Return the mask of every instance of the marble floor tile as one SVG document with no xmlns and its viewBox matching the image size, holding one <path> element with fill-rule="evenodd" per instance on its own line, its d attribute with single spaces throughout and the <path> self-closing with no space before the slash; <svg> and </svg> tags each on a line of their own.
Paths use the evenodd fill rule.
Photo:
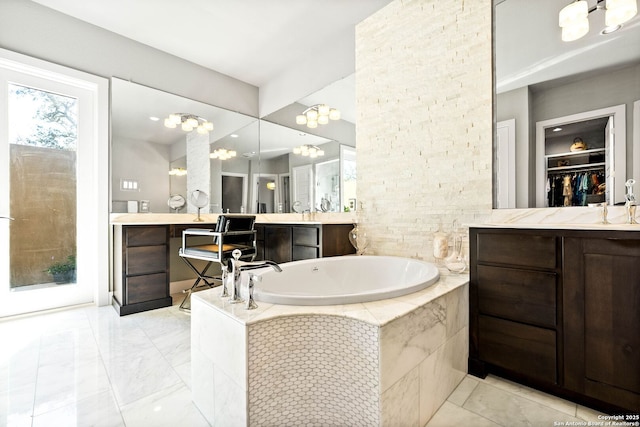
<svg viewBox="0 0 640 427">
<path fill-rule="evenodd" d="M 462 407 L 504 426 L 553 426 L 555 422 L 581 421 L 565 413 L 528 399 L 519 395 L 509 392 L 485 383 L 479 383 Z"/>
<path fill-rule="evenodd" d="M 488 384 L 501 389 L 557 410 L 572 416 L 576 416 L 576 404 L 555 396 L 550 395 L 523 385 L 501 378 L 490 375 L 485 378 L 484 383 Z"/>
<path fill-rule="evenodd" d="M 452 403 L 459 406 L 463 406 L 464 403 L 468 398 L 479 383 L 474 377 L 467 375 L 458 386 L 450 395 L 447 400 Z"/>
<path fill-rule="evenodd" d="M 425 427 L 443 427 L 462 426 L 485 427 L 499 427 L 500 425 L 476 413 L 472 412 L 452 403 L 447 401 L 443 404 L 426 425 Z"/>
<path fill-rule="evenodd" d="M 125 425 L 119 408 L 116 403 L 111 391 L 106 391 L 87 398 L 80 398 L 74 402 L 54 410 L 38 415 L 33 418 L 33 427 L 70 426 L 116 427 L 124 427 Z"/>
<path fill-rule="evenodd" d="M 200 427 L 205 427 L 209 425 L 203 416 L 198 410 L 191 400 L 191 391 L 183 385 L 177 385 L 146 397 L 130 404 L 126 405 L 121 408 L 123 417 L 127 427 L 145 427 L 149 426 L 160 427 L 164 426 L 169 427 L 179 426 Z"/>
<path fill-rule="evenodd" d="M 178 295 L 173 306 L 120 318 L 112 307 L 87 306 L 0 321 L 0 427 L 99 426 L 110 427 L 185 426 L 207 426 L 204 417 L 191 401 L 190 315 L 177 309 L 183 295 Z M 467 375 L 428 423 L 427 427 L 473 426 L 486 427 L 552 426 L 554 421 L 597 421 L 598 412 L 491 375 L 484 380 Z M 241 401 L 242 397 L 228 393 L 229 401 L 221 403 L 220 411 L 231 406 L 232 401 Z M 217 387 L 227 386 L 218 378 Z"/>
</svg>

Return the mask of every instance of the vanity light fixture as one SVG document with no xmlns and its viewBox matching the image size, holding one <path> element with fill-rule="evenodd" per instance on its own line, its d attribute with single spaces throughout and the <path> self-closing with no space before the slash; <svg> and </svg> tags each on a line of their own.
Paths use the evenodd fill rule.
<svg viewBox="0 0 640 427">
<path fill-rule="evenodd" d="M 164 119 L 164 125 L 169 128 L 176 128 L 179 124 L 183 131 L 190 132 L 196 129 L 199 134 L 207 134 L 214 129 L 213 123 L 201 117 L 188 113 L 173 113 Z"/>
<path fill-rule="evenodd" d="M 311 158 L 316 158 L 325 155 L 325 151 L 316 146 L 312 145 L 302 145 L 293 149 L 293 153 L 298 155 L 307 156 Z"/>
<path fill-rule="evenodd" d="M 562 29 L 562 40 L 567 42 L 576 40 L 586 35 L 589 31 L 589 22 L 588 18 L 589 14 L 597 10 L 605 9 L 605 23 L 606 27 L 600 34 L 608 34 L 617 30 L 626 22 L 633 18 L 637 13 L 637 0 L 597 0 L 595 6 L 589 8 L 587 0 L 577 0 L 572 3 L 564 7 L 559 13 L 559 25 Z"/>
<path fill-rule="evenodd" d="M 339 120 L 341 115 L 339 110 L 331 107 L 326 104 L 317 104 L 310 107 L 303 111 L 302 114 L 296 116 L 296 123 L 299 125 L 305 125 L 310 128 L 317 128 L 318 124 L 323 125 L 329 123 L 329 120 Z"/>
<path fill-rule="evenodd" d="M 210 158 L 214 159 L 227 160 L 237 156 L 237 152 L 233 150 L 228 150 L 224 148 L 219 148 L 210 153 Z"/>
<path fill-rule="evenodd" d="M 271 191 L 275 190 L 276 186 L 275 182 L 269 182 L 266 184 L 266 188 L 269 190 L 273 190 Z"/>
<path fill-rule="evenodd" d="M 187 175 L 187 170 L 184 168 L 173 168 L 169 171 L 169 175 L 174 176 L 183 176 Z"/>
</svg>

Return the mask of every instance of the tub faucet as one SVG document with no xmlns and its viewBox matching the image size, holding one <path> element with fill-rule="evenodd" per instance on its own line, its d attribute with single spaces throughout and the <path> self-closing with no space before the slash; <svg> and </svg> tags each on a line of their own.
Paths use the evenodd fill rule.
<svg viewBox="0 0 640 427">
<path fill-rule="evenodd" d="M 230 275 L 231 274 L 233 278 L 233 288 L 230 303 L 237 303 L 244 302 L 240 296 L 241 272 L 256 269 L 267 267 L 271 267 L 278 272 L 282 272 L 282 270 L 278 264 L 270 260 L 258 261 L 240 261 L 241 252 L 239 249 L 235 249 L 232 253 L 232 259 L 230 259 L 231 269 Z"/>
<path fill-rule="evenodd" d="M 633 186 L 636 182 L 635 179 L 630 179 L 626 181 L 625 185 L 627 188 L 627 193 L 625 196 L 625 206 L 627 210 L 628 222 L 630 224 L 637 224 L 635 217 L 636 215 L 636 210 L 638 202 L 637 203 L 636 198 L 633 192 Z"/>
</svg>

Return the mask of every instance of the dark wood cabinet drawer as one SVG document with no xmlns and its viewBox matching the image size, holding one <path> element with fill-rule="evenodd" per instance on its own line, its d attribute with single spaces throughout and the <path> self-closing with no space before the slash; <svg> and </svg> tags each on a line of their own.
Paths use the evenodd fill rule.
<svg viewBox="0 0 640 427">
<path fill-rule="evenodd" d="M 151 246 L 131 247 L 126 249 L 126 275 L 136 275 L 161 272 L 167 271 L 167 247 L 163 245 L 161 246 Z"/>
<path fill-rule="evenodd" d="M 295 261 L 307 259 L 312 259 L 319 258 L 320 256 L 318 247 L 302 246 L 293 246 L 292 252 L 292 260 Z"/>
<path fill-rule="evenodd" d="M 139 227 L 126 227 L 126 243 L 125 241 L 126 247 L 152 245 L 166 245 L 168 238 L 168 230 L 167 226 L 143 226 Z"/>
<path fill-rule="evenodd" d="M 507 264 L 517 266 L 530 267 L 548 269 L 555 269 L 557 265 L 556 248 L 556 237 L 551 235 L 513 234 L 483 232 L 477 234 L 477 262 L 482 263 Z"/>
<path fill-rule="evenodd" d="M 492 317 L 480 315 L 478 319 L 479 355 L 481 360 L 535 379 L 557 384 L 556 347 L 556 332 L 552 330 L 526 325 Z"/>
<path fill-rule="evenodd" d="M 157 274 L 152 274 L 127 278 L 126 285 L 126 304 L 132 304 L 165 298 L 167 295 L 167 273 L 159 273 Z"/>
<path fill-rule="evenodd" d="M 320 227 L 293 227 L 292 231 L 293 245 L 303 245 L 316 246 L 320 244 Z"/>
<path fill-rule="evenodd" d="M 515 321 L 554 328 L 557 323 L 556 309 L 557 277 L 555 273 L 477 265 L 477 272 L 478 304 L 480 313 L 508 319 Z"/>
</svg>

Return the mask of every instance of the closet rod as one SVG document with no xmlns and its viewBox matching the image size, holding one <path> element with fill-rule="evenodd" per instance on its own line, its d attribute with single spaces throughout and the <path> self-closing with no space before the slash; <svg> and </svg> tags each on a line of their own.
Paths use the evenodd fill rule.
<svg viewBox="0 0 640 427">
<path fill-rule="evenodd" d="M 554 174 L 564 174 L 576 172 L 603 170 L 604 170 L 606 165 L 602 164 L 600 165 L 595 165 L 587 166 L 581 165 L 571 166 L 567 166 L 555 168 L 547 168 L 547 175 Z"/>
</svg>

